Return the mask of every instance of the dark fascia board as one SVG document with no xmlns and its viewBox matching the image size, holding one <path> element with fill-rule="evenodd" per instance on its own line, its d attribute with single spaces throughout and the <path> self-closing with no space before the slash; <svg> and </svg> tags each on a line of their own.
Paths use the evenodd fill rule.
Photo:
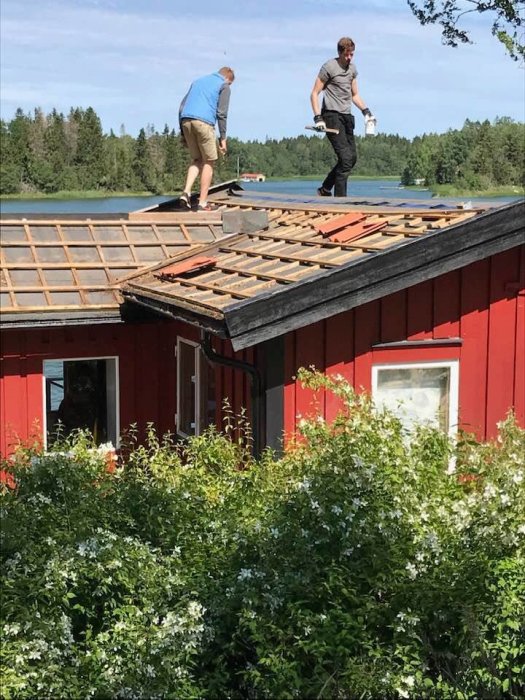
<svg viewBox="0 0 525 700">
<path fill-rule="evenodd" d="M 91 312 L 75 312 L 31 313 L 3 314 L 0 318 L 0 329 L 5 330 L 20 328 L 35 328 L 99 324 L 112 323 L 121 323 L 123 320 L 120 313 L 120 308 L 113 311 L 95 313 Z"/>
<path fill-rule="evenodd" d="M 364 260 L 353 261 L 342 267 L 326 272 L 277 292 L 269 292 L 253 300 L 242 301 L 223 310 L 232 346 L 236 351 L 363 304 L 517 246 L 524 242 L 525 200 L 488 212 L 444 230 L 431 233 Z"/>
<path fill-rule="evenodd" d="M 227 330 L 224 322 L 220 319 L 198 314 L 191 310 L 169 304 L 163 300 L 152 295 L 143 295 L 135 291 L 125 291 L 123 295 L 126 303 L 135 304 L 149 311 L 170 319 L 184 322 L 210 332 L 222 338 L 227 338 Z"/>
</svg>

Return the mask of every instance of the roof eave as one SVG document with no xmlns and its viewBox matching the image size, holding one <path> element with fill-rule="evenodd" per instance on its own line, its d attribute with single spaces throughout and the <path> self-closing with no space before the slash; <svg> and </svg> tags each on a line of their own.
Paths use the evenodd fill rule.
<svg viewBox="0 0 525 700">
<path fill-rule="evenodd" d="M 206 314 L 201 314 L 193 308 L 179 300 L 177 305 L 172 304 L 157 296 L 140 293 L 136 290 L 128 289 L 122 293 L 126 303 L 135 304 L 148 310 L 149 311 L 170 319 L 184 322 L 210 332 L 222 338 L 228 338 L 228 331 L 222 314 L 216 314 L 214 317 Z"/>
<path fill-rule="evenodd" d="M 120 307 L 113 310 L 94 312 L 89 311 L 47 312 L 15 313 L 3 314 L 0 321 L 0 330 L 6 330 L 20 328 L 37 328 L 63 326 L 71 326 L 114 323 L 122 323 L 123 319 L 120 312 Z"/>
</svg>

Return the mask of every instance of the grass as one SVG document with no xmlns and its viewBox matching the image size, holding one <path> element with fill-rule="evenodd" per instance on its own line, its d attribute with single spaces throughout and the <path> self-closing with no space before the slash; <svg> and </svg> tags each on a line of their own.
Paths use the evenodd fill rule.
<svg viewBox="0 0 525 700">
<path fill-rule="evenodd" d="M 434 195 L 445 197 L 458 196 L 492 197 L 511 196 L 525 196 L 525 188 L 520 186 L 504 185 L 494 187 L 481 191 L 457 188 L 451 185 L 434 185 L 430 188 Z"/>
<path fill-rule="evenodd" d="M 62 191 L 54 193 L 48 193 L 30 192 L 4 195 L 0 195 L 0 199 L 5 200 L 36 199 L 88 199 L 112 197 L 124 197 L 147 196 L 152 196 L 152 192 L 142 191 L 138 191 L 116 192 L 105 190 L 87 191 Z"/>
</svg>

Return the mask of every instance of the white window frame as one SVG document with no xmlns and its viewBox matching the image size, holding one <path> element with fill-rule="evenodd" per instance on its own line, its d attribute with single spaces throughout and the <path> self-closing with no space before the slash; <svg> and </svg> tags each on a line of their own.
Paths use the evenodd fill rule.
<svg viewBox="0 0 525 700">
<path fill-rule="evenodd" d="M 180 347 L 184 344 L 194 348 L 194 362 L 195 372 L 193 384 L 195 412 L 193 417 L 194 427 L 194 436 L 200 435 L 201 415 L 201 403 L 200 399 L 201 393 L 201 381 L 202 383 L 200 358 L 201 348 L 201 344 L 183 337 L 178 336 L 176 348 L 177 368 L 177 399 L 176 430 L 177 434 L 184 437 L 189 437 L 192 435 L 183 431 L 180 426 L 182 412 L 181 409 L 181 388 L 182 384 L 181 373 L 181 365 L 180 360 L 181 354 Z"/>
<path fill-rule="evenodd" d="M 47 433 L 48 435 L 47 416 L 46 391 L 46 379 L 45 366 L 46 362 L 78 362 L 97 361 L 102 360 L 106 361 L 111 360 L 114 362 L 114 386 L 107 376 L 106 381 L 106 389 L 112 389 L 115 398 L 114 407 L 114 426 L 115 442 L 111 441 L 117 450 L 120 446 L 120 413 L 119 356 L 84 356 L 82 357 L 65 357 L 47 358 L 43 360 L 42 369 L 42 394 L 43 416 L 43 436 L 44 450 L 47 451 L 48 447 Z M 108 428 L 111 424 L 108 418 Z"/>
<path fill-rule="evenodd" d="M 459 421 L 459 360 L 435 360 L 433 361 L 382 363 L 374 363 L 372 366 L 372 397 L 375 401 L 378 393 L 378 384 L 379 374 L 381 370 L 418 369 L 429 369 L 436 368 L 449 370 L 450 383 L 448 413 L 449 419 L 448 434 L 451 438 L 455 437 L 458 429 Z"/>
</svg>

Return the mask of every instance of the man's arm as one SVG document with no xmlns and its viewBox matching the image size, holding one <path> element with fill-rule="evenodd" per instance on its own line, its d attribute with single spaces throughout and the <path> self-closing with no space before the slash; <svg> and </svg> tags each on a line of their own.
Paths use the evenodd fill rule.
<svg viewBox="0 0 525 700">
<path fill-rule="evenodd" d="M 352 101 L 356 106 L 362 112 L 367 109 L 366 105 L 360 95 L 357 83 L 357 79 L 353 78 L 351 86 L 352 96 Z"/>
<path fill-rule="evenodd" d="M 184 96 L 184 97 L 180 105 L 178 114 L 179 126 L 180 135 L 181 141 L 184 146 L 187 146 L 182 127 L 182 114 L 186 100 L 188 96 L 189 92 Z"/>
<path fill-rule="evenodd" d="M 314 116 L 320 115 L 321 111 L 319 104 L 319 97 L 320 93 L 324 90 L 325 84 L 318 76 L 312 90 L 310 98 L 311 104 L 313 110 Z"/>
<path fill-rule="evenodd" d="M 225 83 L 220 91 L 217 109 L 217 121 L 219 133 L 219 148 L 223 154 L 226 153 L 226 148 L 227 117 L 229 106 L 230 95 L 231 93 L 229 84 Z"/>
</svg>

